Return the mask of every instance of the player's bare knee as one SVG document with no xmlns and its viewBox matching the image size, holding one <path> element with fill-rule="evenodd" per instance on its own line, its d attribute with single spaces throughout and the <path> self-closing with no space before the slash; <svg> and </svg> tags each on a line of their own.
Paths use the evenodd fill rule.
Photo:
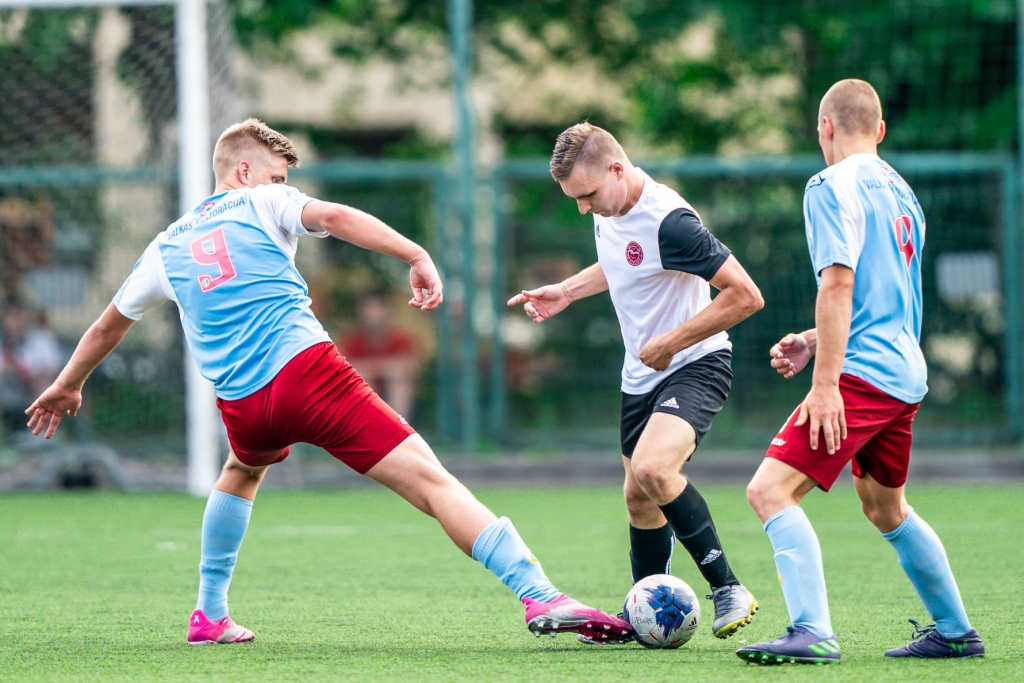
<svg viewBox="0 0 1024 683">
<path fill-rule="evenodd" d="M 267 467 L 251 467 L 242 463 L 235 458 L 229 456 L 222 469 L 222 476 L 228 476 L 235 479 L 241 479 L 256 482 L 260 482 L 266 473 Z"/>
<path fill-rule="evenodd" d="M 765 477 L 755 476 L 747 486 L 746 493 L 748 502 L 763 523 L 774 514 L 790 504 L 786 499 L 792 497 L 784 495 L 777 483 L 769 480 Z"/>
<path fill-rule="evenodd" d="M 634 459 L 632 466 L 632 471 L 635 479 L 646 496 L 656 502 L 671 497 L 672 489 L 679 487 L 680 477 L 679 473 L 667 468 L 661 463 L 654 459 Z M 677 496 L 680 491 L 675 491 Z"/>
<path fill-rule="evenodd" d="M 866 518 L 882 533 L 887 533 L 899 527 L 907 516 L 899 503 L 893 504 L 888 502 L 882 503 L 872 500 L 863 500 L 861 507 Z"/>
<path fill-rule="evenodd" d="M 643 520 L 660 514 L 660 510 L 655 502 L 642 490 L 638 487 L 634 487 L 627 486 L 624 492 L 624 496 L 628 514 L 631 521 Z"/>
</svg>

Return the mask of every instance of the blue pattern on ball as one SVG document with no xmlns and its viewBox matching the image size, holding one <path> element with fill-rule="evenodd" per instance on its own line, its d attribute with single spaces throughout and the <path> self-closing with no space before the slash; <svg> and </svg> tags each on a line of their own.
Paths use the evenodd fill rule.
<svg viewBox="0 0 1024 683">
<path fill-rule="evenodd" d="M 679 588 L 673 589 L 667 586 L 659 586 L 656 588 L 648 591 L 648 603 L 655 611 L 655 617 L 657 624 L 663 628 L 666 634 L 672 633 L 681 628 L 688 614 L 692 611 L 692 607 L 684 591 Z"/>
</svg>

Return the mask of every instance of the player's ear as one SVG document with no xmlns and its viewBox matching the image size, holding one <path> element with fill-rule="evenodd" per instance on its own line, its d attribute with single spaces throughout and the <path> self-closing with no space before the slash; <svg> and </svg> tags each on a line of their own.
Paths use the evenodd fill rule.
<svg viewBox="0 0 1024 683">
<path fill-rule="evenodd" d="M 885 136 L 886 130 L 885 120 L 880 120 L 879 128 L 876 140 L 876 145 L 881 143 Z"/>
<path fill-rule="evenodd" d="M 250 187 L 250 179 L 251 169 L 250 164 L 246 161 L 240 161 L 236 168 L 236 176 L 243 186 Z"/>
<path fill-rule="evenodd" d="M 831 141 L 834 137 L 835 131 L 832 120 L 827 116 L 821 116 L 821 128 L 824 138 Z"/>
<path fill-rule="evenodd" d="M 621 180 L 624 174 L 624 167 L 622 163 L 618 161 L 612 161 L 609 167 L 610 172 L 614 174 L 616 178 Z"/>
</svg>

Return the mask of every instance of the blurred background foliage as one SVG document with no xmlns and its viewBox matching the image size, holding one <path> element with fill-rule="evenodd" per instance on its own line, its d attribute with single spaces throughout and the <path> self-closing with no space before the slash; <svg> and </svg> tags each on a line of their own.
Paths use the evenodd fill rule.
<svg viewBox="0 0 1024 683">
<path fill-rule="evenodd" d="M 1014 56 L 1016 17 L 1013 0 L 869 0 L 865 2 L 721 0 L 715 3 L 669 0 L 477 0 L 474 4 L 478 76 L 486 80 L 493 54 L 527 69 L 555 62 L 596 65 L 611 85 L 624 93 L 629 106 L 576 112 L 668 152 L 702 153 L 813 152 L 814 109 L 822 93 L 839 77 L 859 77 L 871 81 L 880 92 L 891 129 L 890 145 L 897 149 L 1004 150 L 1012 148 L 1016 136 Z M 329 26 L 335 53 L 348 58 L 406 60 L 445 37 L 447 3 L 397 0 L 367 3 L 348 0 L 237 0 L 235 6 L 239 41 L 242 47 L 286 58 L 289 35 L 312 26 Z M 515 122 L 505 121 L 506 140 L 515 151 L 522 151 L 530 132 L 514 135 Z M 548 152 L 549 137 L 539 147 Z"/>
</svg>

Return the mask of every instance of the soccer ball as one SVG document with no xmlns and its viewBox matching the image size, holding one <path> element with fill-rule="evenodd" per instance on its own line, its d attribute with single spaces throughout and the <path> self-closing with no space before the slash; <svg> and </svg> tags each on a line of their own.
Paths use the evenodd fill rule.
<svg viewBox="0 0 1024 683">
<path fill-rule="evenodd" d="M 646 577 L 636 583 L 626 596 L 623 613 L 626 621 L 634 628 L 636 641 L 647 648 L 677 648 L 689 641 L 697 629 L 700 613 L 700 606 L 696 593 L 683 581 L 670 575 L 660 574 Z"/>
</svg>

